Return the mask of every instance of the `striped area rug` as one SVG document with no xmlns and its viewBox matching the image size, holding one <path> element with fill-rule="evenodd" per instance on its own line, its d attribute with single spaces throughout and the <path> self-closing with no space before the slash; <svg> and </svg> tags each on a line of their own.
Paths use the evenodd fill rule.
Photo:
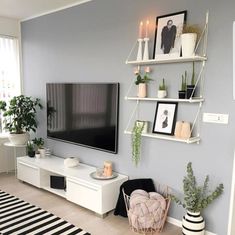
<svg viewBox="0 0 235 235">
<path fill-rule="evenodd" d="M 30 204 L 22 200 L 0 190 L 0 234 L 5 235 L 11 234 L 12 235 L 76 235 L 74 234 L 83 235 L 90 235 L 90 234 L 60 218 L 36 206 Z"/>
</svg>

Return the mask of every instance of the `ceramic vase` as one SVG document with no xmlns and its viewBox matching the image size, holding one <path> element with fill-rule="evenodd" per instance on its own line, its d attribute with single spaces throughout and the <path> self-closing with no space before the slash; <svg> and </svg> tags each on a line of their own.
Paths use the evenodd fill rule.
<svg viewBox="0 0 235 235">
<path fill-rule="evenodd" d="M 138 86 L 138 97 L 141 98 L 145 98 L 147 95 L 147 84 L 145 83 L 140 83 Z"/>
<path fill-rule="evenodd" d="M 200 214 L 200 212 L 193 212 L 187 211 L 187 214 L 183 217 L 182 224 L 182 233 L 185 235 L 204 235 L 205 233 L 205 222 L 203 218 Z"/>
<path fill-rule="evenodd" d="M 197 37 L 197 34 L 195 33 L 186 33 L 181 35 L 182 52 L 182 57 L 190 57 L 195 56 L 195 49 Z"/>
</svg>

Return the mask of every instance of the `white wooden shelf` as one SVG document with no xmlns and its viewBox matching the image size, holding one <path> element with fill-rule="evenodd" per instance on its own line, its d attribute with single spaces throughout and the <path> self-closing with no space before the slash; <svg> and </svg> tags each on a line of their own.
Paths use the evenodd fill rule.
<svg viewBox="0 0 235 235">
<path fill-rule="evenodd" d="M 62 189 L 54 189 L 46 186 L 41 188 L 43 188 L 43 189 L 55 194 L 64 198 L 66 198 L 66 192 Z"/>
<path fill-rule="evenodd" d="M 142 136 L 147 137 L 159 139 L 172 141 L 184 143 L 191 144 L 195 143 L 199 143 L 200 139 L 200 137 L 192 137 L 188 139 L 184 139 L 176 138 L 175 136 L 165 135 L 149 133 L 142 133 Z M 132 134 L 132 132 L 130 131 L 124 131 L 125 134 Z"/>
<path fill-rule="evenodd" d="M 198 98 L 186 99 L 170 98 L 165 98 L 149 97 L 144 98 L 134 97 L 126 96 L 125 98 L 126 100 L 143 101 L 161 101 L 172 102 L 189 103 L 199 103 L 204 101 L 204 99 L 202 98 Z"/>
<path fill-rule="evenodd" d="M 143 61 L 130 61 L 128 60 L 127 59 L 126 64 L 137 65 L 146 65 L 159 64 L 174 63 L 178 63 L 198 61 L 206 61 L 207 59 L 208 58 L 204 56 L 200 56 L 196 55 L 197 56 L 189 57 L 184 57 L 172 58 L 168 58 L 154 59 Z"/>
</svg>

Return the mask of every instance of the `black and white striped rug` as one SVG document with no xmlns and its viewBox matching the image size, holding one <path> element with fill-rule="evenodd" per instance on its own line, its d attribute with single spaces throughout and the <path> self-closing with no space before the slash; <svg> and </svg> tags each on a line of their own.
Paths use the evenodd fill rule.
<svg viewBox="0 0 235 235">
<path fill-rule="evenodd" d="M 36 206 L 30 204 L 22 200 L 0 190 L 0 234 L 5 235 L 11 234 L 12 235 L 63 235 L 73 235 L 77 234 L 82 235 L 90 235 L 90 234 L 60 218 Z"/>
</svg>

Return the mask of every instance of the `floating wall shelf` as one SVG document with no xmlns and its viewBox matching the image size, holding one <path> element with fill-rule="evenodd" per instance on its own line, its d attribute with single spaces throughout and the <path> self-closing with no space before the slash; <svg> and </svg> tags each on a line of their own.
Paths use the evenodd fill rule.
<svg viewBox="0 0 235 235">
<path fill-rule="evenodd" d="M 192 137 L 188 139 L 184 139 L 176 138 L 175 136 L 165 135 L 157 134 L 147 133 L 143 133 L 142 136 L 147 137 L 158 139 L 167 140 L 178 142 L 190 144 L 195 143 L 199 143 L 200 139 L 200 137 Z M 125 134 L 130 134 L 131 136 L 132 132 L 130 131 L 124 131 Z"/>
<path fill-rule="evenodd" d="M 198 62 L 202 61 L 206 61 L 207 59 L 207 57 L 201 56 L 195 56 L 191 57 L 183 57 L 173 58 L 155 59 L 143 61 L 126 61 L 126 64 L 137 65 L 150 65 L 159 64 L 174 63 L 178 63 L 198 61 Z"/>
</svg>

